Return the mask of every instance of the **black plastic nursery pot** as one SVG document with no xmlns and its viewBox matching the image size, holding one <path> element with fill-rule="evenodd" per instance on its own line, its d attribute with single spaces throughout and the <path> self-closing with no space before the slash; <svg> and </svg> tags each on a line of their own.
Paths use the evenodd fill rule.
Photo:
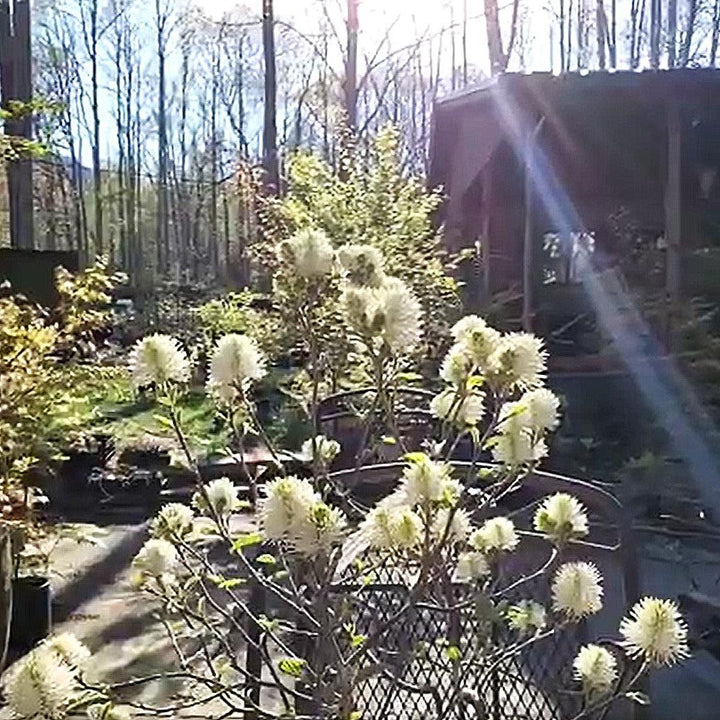
<svg viewBox="0 0 720 720">
<path fill-rule="evenodd" d="M 13 651 L 23 653 L 30 651 L 37 643 L 49 635 L 52 621 L 50 580 L 45 577 L 27 576 L 14 579 L 12 583 L 13 602 L 10 635 L 10 646 Z"/>
</svg>

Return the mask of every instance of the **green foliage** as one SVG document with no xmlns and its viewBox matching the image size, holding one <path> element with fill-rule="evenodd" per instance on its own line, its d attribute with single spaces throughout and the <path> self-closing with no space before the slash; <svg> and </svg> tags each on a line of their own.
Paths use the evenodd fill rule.
<svg viewBox="0 0 720 720">
<path fill-rule="evenodd" d="M 124 274 L 111 272 L 106 258 L 98 258 L 94 264 L 81 272 L 74 274 L 62 267 L 55 268 L 55 284 L 60 297 L 59 312 L 60 330 L 67 343 L 72 343 L 76 349 L 81 342 L 86 350 L 94 350 L 94 338 L 97 333 L 108 328 L 112 320 L 110 308 L 112 290 L 127 280 Z"/>
<path fill-rule="evenodd" d="M 255 248 L 262 265 L 276 272 L 283 262 L 277 251 L 280 243 L 300 228 L 321 228 L 336 246 L 355 243 L 371 245 L 383 251 L 389 272 L 406 281 L 420 300 L 425 312 L 426 349 L 432 354 L 448 330 L 458 310 L 458 287 L 449 273 L 451 266 L 443 250 L 441 237 L 433 225 L 433 216 L 441 201 L 440 194 L 427 191 L 419 179 L 405 177 L 402 173 L 398 152 L 398 133 L 389 127 L 377 136 L 369 158 L 365 157 L 358 151 L 345 158 L 343 177 L 335 176 L 331 167 L 316 155 L 301 152 L 291 157 L 287 163 L 288 192 L 284 199 L 266 201 L 260 213 L 266 239 Z M 329 303 L 324 311 L 332 315 L 332 307 Z"/>
<path fill-rule="evenodd" d="M 258 309 L 255 305 L 262 297 L 258 294 L 245 290 L 241 292 L 232 292 L 219 298 L 211 299 L 195 309 L 196 320 L 200 327 L 202 344 L 207 352 L 221 336 L 232 333 L 246 334 L 255 339 L 262 350 L 270 358 L 275 358 L 283 344 L 284 328 L 277 315 L 267 310 Z"/>
<path fill-rule="evenodd" d="M 97 410 L 99 397 L 107 392 L 124 372 L 100 365 L 80 362 L 74 350 L 105 318 L 95 305 L 112 286 L 114 281 L 104 264 L 100 263 L 74 279 L 63 272 L 58 272 L 59 290 L 63 301 L 57 323 L 40 307 L 27 303 L 21 296 L 0 299 L 0 476 L 6 493 L 34 467 L 40 466 L 57 457 L 63 444 L 85 425 Z"/>
</svg>

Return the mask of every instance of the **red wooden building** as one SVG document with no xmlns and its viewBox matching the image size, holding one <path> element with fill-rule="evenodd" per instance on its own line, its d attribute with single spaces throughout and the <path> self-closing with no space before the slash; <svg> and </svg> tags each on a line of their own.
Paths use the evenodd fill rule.
<svg viewBox="0 0 720 720">
<path fill-rule="evenodd" d="M 664 297 L 663 321 L 653 327 L 667 340 L 674 310 L 688 297 L 701 292 L 715 295 L 720 287 L 720 70 L 687 70 L 551 75 L 547 74 L 509 75 L 441 99 L 435 107 L 430 182 L 443 188 L 447 198 L 442 214 L 450 247 L 476 246 L 478 275 L 469 292 L 472 304 L 508 287 L 518 289 L 517 321 L 573 347 L 571 355 L 602 355 L 602 347 L 589 339 L 588 318 L 597 315 L 597 299 L 591 286 L 599 280 L 620 292 L 627 283 Z M 635 333 L 640 332 L 635 309 L 623 308 Z M 610 314 L 620 315 L 624 298 Z"/>
</svg>

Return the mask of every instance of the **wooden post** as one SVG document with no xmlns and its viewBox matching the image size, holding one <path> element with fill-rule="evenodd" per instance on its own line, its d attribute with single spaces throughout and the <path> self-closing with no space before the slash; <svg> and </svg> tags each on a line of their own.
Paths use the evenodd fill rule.
<svg viewBox="0 0 720 720">
<path fill-rule="evenodd" d="M 491 208 L 493 200 L 492 193 L 492 182 L 493 170 L 491 157 L 482 172 L 482 217 L 481 240 L 481 254 L 483 274 L 482 302 L 478 305 L 489 304 L 492 290 L 491 279 Z"/>
<path fill-rule="evenodd" d="M 12 615 L 12 580 L 13 572 L 12 541 L 11 534 L 6 525 L 0 528 L 0 672 L 4 671 L 7 659 Z"/>
<path fill-rule="evenodd" d="M 682 133 L 680 111 L 677 101 L 671 97 L 667 110 L 667 176 L 665 192 L 665 229 L 666 253 L 666 279 L 667 309 L 666 328 L 668 349 L 672 349 L 673 341 L 673 327 L 676 314 L 680 306 L 681 296 L 681 235 L 682 231 L 681 172 Z"/>
<path fill-rule="evenodd" d="M 7 110 L 12 102 L 29 103 L 31 98 L 30 0 L 14 0 L 12 14 L 9 0 L 0 0 L 0 84 L 2 91 L 0 106 Z M 33 210 L 32 159 L 24 154 L 17 158 L 11 159 L 6 165 L 9 204 L 10 238 L 12 247 L 32 249 L 34 245 Z M 26 140 L 32 139 L 32 116 L 24 107 L 21 113 L 5 121 L 5 131 L 7 135 Z"/>
<path fill-rule="evenodd" d="M 525 166 L 524 193 L 524 213 L 525 217 L 524 226 L 523 267 L 522 285 L 523 289 L 522 328 L 527 332 L 532 332 L 533 326 L 533 263 L 534 246 L 533 189 L 535 166 L 535 147 L 545 119 L 541 118 L 532 132 L 528 134 L 526 142 L 524 162 Z"/>
</svg>

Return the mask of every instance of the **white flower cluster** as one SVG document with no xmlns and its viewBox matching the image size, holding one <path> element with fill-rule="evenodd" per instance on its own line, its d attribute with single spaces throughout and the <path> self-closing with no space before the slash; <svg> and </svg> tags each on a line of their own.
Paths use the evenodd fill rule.
<svg viewBox="0 0 720 720">
<path fill-rule="evenodd" d="M 228 477 L 223 477 L 211 481 L 203 486 L 202 491 L 197 491 L 193 497 L 193 505 L 201 512 L 211 517 L 224 518 L 240 509 L 242 505 L 239 496 L 239 490 Z"/>
<path fill-rule="evenodd" d="M 300 454 L 303 460 L 310 463 L 317 461 L 325 467 L 328 467 L 340 452 L 341 448 L 340 444 L 335 440 L 330 439 L 323 435 L 319 435 L 312 438 L 307 439 L 302 445 Z"/>
<path fill-rule="evenodd" d="M 506 614 L 509 627 L 521 635 L 531 634 L 544 629 L 547 624 L 547 613 L 544 606 L 532 600 L 523 600 L 509 607 Z"/>
<path fill-rule="evenodd" d="M 546 498 L 535 513 L 534 520 L 534 528 L 539 532 L 546 534 L 558 542 L 564 542 L 570 539 L 584 536 L 588 534 L 588 518 L 584 506 L 574 497 L 566 493 L 557 493 Z"/>
<path fill-rule="evenodd" d="M 311 557 L 328 554 L 342 539 L 347 521 L 341 511 L 323 502 L 309 480 L 291 476 L 270 482 L 267 487 L 267 496 L 262 504 L 260 514 L 264 536 L 269 540 L 283 542 L 300 555 Z"/>
<path fill-rule="evenodd" d="M 440 376 L 447 386 L 431 401 L 431 411 L 435 417 L 461 428 L 478 425 L 486 412 L 484 386 L 489 387 L 494 397 L 508 398 L 525 391 L 518 400 L 506 403 L 501 409 L 497 436 L 493 440 L 493 456 L 496 461 L 512 467 L 537 462 L 547 454 L 544 435 L 558 426 L 559 400 L 553 393 L 542 386 L 546 368 L 546 354 L 541 340 L 527 333 L 511 333 L 504 335 L 491 327 L 481 317 L 470 315 L 461 319 L 453 328 L 452 332 L 455 342 L 442 362 Z"/>
<path fill-rule="evenodd" d="M 577 621 L 600 611 L 602 607 L 602 598 L 603 592 L 601 575 L 596 566 L 590 563 L 580 561 L 566 563 L 557 570 L 551 586 L 553 601 L 553 609 L 570 621 Z"/>
<path fill-rule="evenodd" d="M 382 252 L 376 247 L 363 244 L 349 244 L 340 247 L 337 253 L 339 264 L 348 282 L 356 286 L 379 287 L 385 278 L 384 259 Z"/>
<path fill-rule="evenodd" d="M 210 359 L 207 392 L 221 404 L 230 404 L 236 401 L 241 390 L 246 390 L 252 382 L 266 376 L 266 359 L 254 340 L 247 335 L 235 334 L 224 335 L 217 343 Z"/>
<path fill-rule="evenodd" d="M 687 640 L 687 627 L 680 614 L 677 604 L 672 601 L 646 596 L 636 603 L 626 618 L 622 622 L 620 628 L 624 646 L 632 657 L 640 657 L 655 665 L 671 665 L 689 655 Z"/>
<path fill-rule="evenodd" d="M 153 580 L 165 586 L 170 585 L 174 580 L 179 558 L 177 550 L 170 540 L 159 538 L 150 538 L 143 546 L 133 560 L 132 565 L 133 570 L 132 583 L 137 586 L 142 586 L 148 581 Z"/>
<path fill-rule="evenodd" d="M 170 503 L 163 506 L 151 523 L 151 535 L 156 538 L 161 538 L 167 540 L 179 539 L 188 534 L 192 529 L 194 514 L 190 508 L 180 503 Z"/>
<path fill-rule="evenodd" d="M 559 400 L 552 392 L 544 388 L 539 388 L 525 393 L 517 401 L 505 403 L 501 409 L 499 423 L 499 435 L 495 438 L 496 443 L 493 447 L 493 455 L 496 460 L 506 465 L 515 466 L 536 462 L 547 454 L 547 448 L 544 438 L 545 432 L 554 429 L 558 423 Z"/>
<path fill-rule="evenodd" d="M 620 626 L 620 633 L 623 639 L 622 644 L 631 658 L 641 660 L 655 666 L 671 665 L 689 656 L 687 640 L 687 627 L 680 614 L 677 605 L 673 601 L 646 596 L 636 603 Z M 581 648 L 573 663 L 576 679 L 582 683 L 585 694 L 610 692 L 618 679 L 617 661 L 613 653 L 601 646 L 591 644 Z"/>
<path fill-rule="evenodd" d="M 395 355 L 411 352 L 418 343 L 422 334 L 421 324 L 422 310 L 419 301 L 403 281 L 394 277 L 384 277 L 378 287 L 367 286 L 359 287 L 351 285 L 346 288 L 342 297 L 343 312 L 349 325 L 365 343 L 386 347 Z"/>
<path fill-rule="evenodd" d="M 460 505 L 463 486 L 451 476 L 452 469 L 448 464 L 431 460 L 427 455 L 416 453 L 411 456 L 396 490 L 377 504 L 368 514 L 348 544 L 360 548 L 369 548 L 380 551 L 417 553 L 429 542 L 433 548 L 444 552 L 449 549 L 451 557 L 458 557 L 454 575 L 461 583 L 481 580 L 491 573 L 492 564 L 502 553 L 511 552 L 518 546 L 520 539 L 511 520 L 504 517 L 495 517 L 488 520 L 479 528 L 473 528 L 469 514 Z"/>
<path fill-rule="evenodd" d="M 575 673 L 575 678 L 583 683 L 583 689 L 586 694 L 597 693 L 607 693 L 612 687 L 618 678 L 617 669 L 617 661 L 615 657 L 607 648 L 594 644 L 589 644 L 581 648 L 573 662 L 573 666 Z"/>
<path fill-rule="evenodd" d="M 190 362 L 186 353 L 175 338 L 161 334 L 152 334 L 138 341 L 130 353 L 130 365 L 133 387 L 137 389 L 153 385 L 160 386 L 170 382 L 179 383 L 187 383 L 190 378 Z"/>
<path fill-rule="evenodd" d="M 68 711 L 68 706 L 79 690 L 79 674 L 85 667 L 90 657 L 88 649 L 74 636 L 67 632 L 44 640 L 24 658 L 12 672 L 7 687 L 9 706 L 14 716 L 21 718 L 45 718 L 51 720 L 60 720 L 65 717 Z"/>
<path fill-rule="evenodd" d="M 314 279 L 329 275 L 333 269 L 335 258 L 333 247 L 328 237 L 323 231 L 316 229 L 301 229 L 293 237 L 289 239 L 285 245 L 287 251 L 298 275 L 307 279 Z"/>
</svg>

